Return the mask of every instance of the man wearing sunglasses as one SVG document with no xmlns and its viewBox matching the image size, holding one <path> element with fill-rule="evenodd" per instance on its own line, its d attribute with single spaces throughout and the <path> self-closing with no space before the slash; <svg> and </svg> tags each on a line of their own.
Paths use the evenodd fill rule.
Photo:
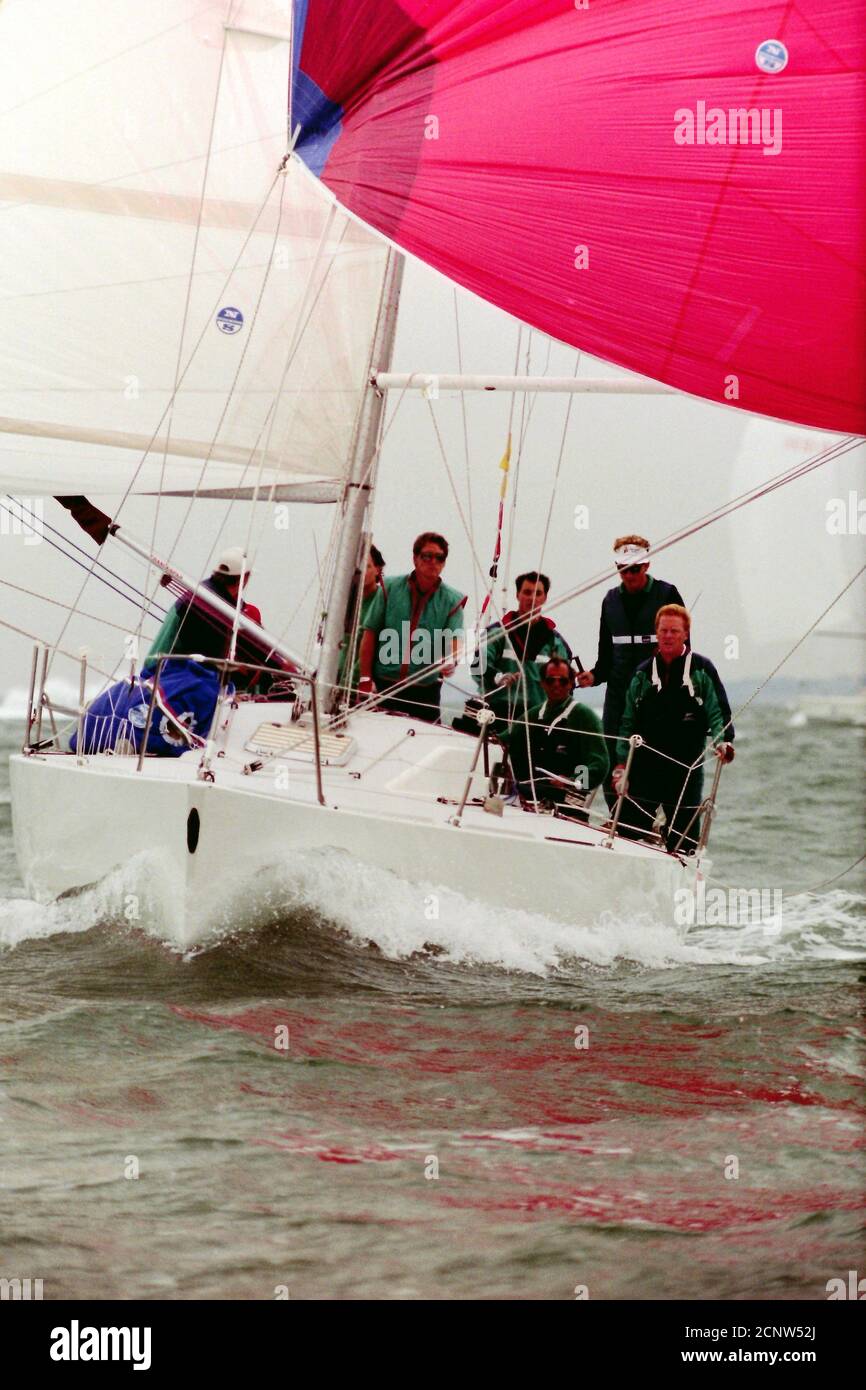
<svg viewBox="0 0 866 1390">
<path fill-rule="evenodd" d="M 574 697 L 574 673 L 569 662 L 561 657 L 552 657 L 544 667 L 540 677 L 545 699 L 529 711 L 525 719 L 517 719 L 501 740 L 508 749 L 513 773 L 523 800 L 536 806 L 551 807 L 573 819 L 588 820 L 588 814 L 583 805 L 588 793 L 604 781 L 609 771 L 609 761 L 600 721 L 593 711 Z"/>
<path fill-rule="evenodd" d="M 608 739 L 609 754 L 613 757 L 614 741 L 619 732 L 629 686 L 637 667 L 656 651 L 655 617 L 660 608 L 671 603 L 684 607 L 682 597 L 674 584 L 649 576 L 649 541 L 640 535 L 630 534 L 616 538 L 612 554 L 622 582 L 606 592 L 602 602 L 597 659 L 594 667 L 577 675 L 580 688 L 606 684 L 602 724 Z M 609 808 L 616 803 L 616 792 L 606 778 L 604 792 Z"/>
<path fill-rule="evenodd" d="M 432 723 L 439 721 L 442 680 L 455 672 L 460 636 L 463 628 L 462 611 L 468 598 L 443 582 L 441 575 L 448 556 L 448 542 L 439 533 L 425 532 L 417 537 L 413 546 L 414 567 L 412 573 L 385 579 L 364 617 L 360 654 L 359 691 L 361 698 L 399 686 L 399 692 L 383 701 L 381 707 Z M 403 683 L 410 677 L 417 677 L 409 686 Z"/>
</svg>

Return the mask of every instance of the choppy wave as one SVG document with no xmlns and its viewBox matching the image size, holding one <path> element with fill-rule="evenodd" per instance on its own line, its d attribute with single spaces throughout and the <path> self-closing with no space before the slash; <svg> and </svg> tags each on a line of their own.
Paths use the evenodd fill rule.
<svg viewBox="0 0 866 1390">
<path fill-rule="evenodd" d="M 178 889 L 168 865 L 153 853 L 143 852 L 108 875 L 98 884 L 50 903 L 39 903 L 29 899 L 13 898 L 0 899 L 0 947 L 13 947 L 29 940 L 40 940 L 66 933 L 85 933 L 97 927 L 114 926 L 125 929 L 138 927 L 158 937 L 168 936 L 167 912 Z"/>
<path fill-rule="evenodd" d="M 737 927 L 695 927 L 682 939 L 675 927 L 644 916 L 623 918 L 610 911 L 595 920 L 582 919 L 578 904 L 572 921 L 558 921 L 540 914 L 490 906 L 433 883 L 412 884 L 333 849 L 294 854 L 290 864 L 279 865 L 249 881 L 226 881 L 221 922 L 215 922 L 213 938 L 190 954 L 198 955 L 218 947 L 228 936 L 301 924 L 305 930 L 336 933 L 358 950 L 373 948 L 383 957 L 397 961 L 419 957 L 454 965 L 479 965 L 543 978 L 567 970 L 575 963 L 605 968 L 624 961 L 652 969 L 718 965 L 753 967 L 784 960 L 866 960 L 866 897 L 838 889 L 819 895 L 786 898 L 780 922 Z M 177 890 L 166 868 L 144 853 L 94 888 L 47 906 L 20 899 L 0 901 L 0 945 L 8 947 L 66 932 L 85 932 L 99 926 L 140 927 L 171 943 L 168 921 Z"/>
<path fill-rule="evenodd" d="M 14 947 L 28 941 L 41 940 L 58 934 L 87 932 L 99 924 L 101 919 L 93 901 L 89 902 L 84 894 L 77 899 L 47 904 L 41 904 L 28 899 L 13 898 L 0 900 L 0 947 Z"/>
</svg>

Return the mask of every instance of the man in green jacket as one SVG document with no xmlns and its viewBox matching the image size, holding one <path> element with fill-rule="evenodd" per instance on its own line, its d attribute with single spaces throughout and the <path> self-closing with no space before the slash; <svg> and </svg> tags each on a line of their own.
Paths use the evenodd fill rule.
<svg viewBox="0 0 866 1390">
<path fill-rule="evenodd" d="M 448 557 L 448 542 L 439 533 L 425 532 L 417 537 L 413 546 L 414 569 L 410 574 L 384 579 L 384 587 L 375 596 L 364 619 L 360 653 L 359 694 L 363 697 L 400 686 L 400 692 L 381 702 L 384 709 L 407 714 L 431 724 L 439 721 L 442 680 L 455 672 L 459 640 L 463 627 L 462 613 L 467 597 L 443 583 L 441 574 Z M 403 684 L 409 676 L 418 677 L 409 685 Z"/>
<path fill-rule="evenodd" d="M 540 673 L 552 655 L 571 660 L 571 650 L 551 619 L 544 616 L 541 611 L 549 593 L 550 579 L 544 574 L 532 570 L 518 576 L 516 581 L 517 609 L 504 614 L 502 621 L 491 624 L 482 636 L 470 671 L 487 705 L 507 727 L 525 711 L 539 705 L 544 697 Z"/>
<path fill-rule="evenodd" d="M 513 773 L 522 796 L 528 802 L 554 806 L 559 812 L 587 821 L 589 813 L 582 807 L 588 793 L 602 783 L 609 770 L 609 761 L 600 720 L 591 709 L 574 698 L 574 673 L 568 659 L 553 656 L 543 668 L 540 679 L 545 699 L 530 710 L 525 719 L 516 720 L 501 740 L 508 749 Z"/>
<path fill-rule="evenodd" d="M 700 818 L 696 813 L 703 799 L 703 758 L 708 734 L 713 740 L 717 754 L 727 762 L 734 760 L 734 744 L 726 740 L 726 723 L 711 670 L 719 680 L 712 663 L 688 648 L 691 616 L 683 606 L 672 603 L 661 608 L 656 616 L 657 655 L 639 665 L 629 685 L 616 748 L 618 763 L 611 776 L 617 795 L 625 788 L 628 798 L 623 807 L 619 830 L 627 838 L 642 838 L 650 835 L 659 806 L 665 817 L 665 844 L 669 852 L 679 847 L 685 854 L 694 854 L 700 835 Z M 645 743 L 636 749 L 627 785 L 625 781 L 625 763 L 631 734 L 639 734 Z"/>
<path fill-rule="evenodd" d="M 210 607 L 203 596 L 184 593 L 169 610 L 147 656 L 144 669 L 153 668 L 161 657 L 169 657 L 174 653 L 196 654 L 221 660 L 227 659 L 232 641 L 232 621 Z M 232 607 L 239 604 L 244 616 L 261 626 L 261 615 L 258 607 L 239 597 L 251 574 L 243 550 L 233 546 L 223 552 L 202 587 Z M 235 657 L 240 662 L 273 667 L 276 672 L 294 669 L 273 653 L 269 644 L 244 631 L 236 634 Z M 233 677 L 235 684 L 266 689 L 271 677 L 258 677 L 237 671 Z"/>
</svg>

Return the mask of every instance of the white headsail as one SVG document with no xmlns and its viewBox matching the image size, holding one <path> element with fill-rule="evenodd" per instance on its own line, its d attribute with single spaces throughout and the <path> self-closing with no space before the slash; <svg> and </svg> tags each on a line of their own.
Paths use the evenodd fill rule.
<svg viewBox="0 0 866 1390">
<path fill-rule="evenodd" d="M 289 141 L 285 121 L 290 49 L 287 7 L 262 0 L 207 5 L 181 0 L 39 0 L 39 52 L 33 50 L 33 0 L 4 0 L 0 16 L 0 486 L 15 493 L 190 493 L 334 499 L 340 493 L 361 398 L 388 247 L 333 206 L 329 194 L 293 162 L 279 172 Z"/>
</svg>

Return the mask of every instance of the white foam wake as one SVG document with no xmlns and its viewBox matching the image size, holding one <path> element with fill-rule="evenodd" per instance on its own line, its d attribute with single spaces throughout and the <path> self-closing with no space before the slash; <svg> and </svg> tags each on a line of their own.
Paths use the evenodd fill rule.
<svg viewBox="0 0 866 1390">
<path fill-rule="evenodd" d="M 832 894 L 787 916 L 781 937 L 771 925 L 748 928 L 697 929 L 683 939 L 674 927 L 645 915 L 623 919 L 608 911 L 596 919 L 582 918 L 577 903 L 572 921 L 562 921 L 525 911 L 491 906 L 434 883 L 410 884 L 381 869 L 357 862 L 339 850 L 308 851 L 258 877 L 255 884 L 238 885 L 227 901 L 227 918 L 249 925 L 285 921 L 299 912 L 310 912 L 340 929 L 360 945 L 374 945 L 390 959 L 406 959 L 420 952 L 454 964 L 481 964 L 544 977 L 577 961 L 605 967 L 624 960 L 650 968 L 726 965 L 756 966 L 797 953 L 845 960 L 855 950 L 866 957 L 866 900 L 852 897 L 846 910 L 827 907 Z"/>
<path fill-rule="evenodd" d="M 0 947 L 14 947 L 26 941 L 39 940 L 65 933 L 83 933 L 100 926 L 140 928 L 161 939 L 170 938 L 171 904 L 178 890 L 170 875 L 170 867 L 157 853 L 143 852 L 123 866 L 115 870 L 97 885 L 54 902 L 44 903 L 18 898 L 0 899 Z"/>
<path fill-rule="evenodd" d="M 251 881 L 238 878 L 221 884 L 220 906 L 212 945 L 226 932 L 286 924 L 302 913 L 338 929 L 360 947 L 374 945 L 384 956 L 397 961 L 421 953 L 452 964 L 481 965 L 542 977 L 581 962 L 604 968 L 621 961 L 655 969 L 695 966 L 760 966 L 776 960 L 807 958 L 837 960 L 866 958 L 866 898 L 838 890 L 820 897 L 787 899 L 780 930 L 772 925 L 695 928 L 682 940 L 674 927 L 644 915 L 624 919 L 606 911 L 597 920 L 582 917 L 577 903 L 570 922 L 471 900 L 447 887 L 430 883 L 410 884 L 381 869 L 357 862 L 340 849 L 300 852 Z M 93 889 L 45 907 L 21 899 L 0 901 L 0 945 L 15 946 L 24 941 L 111 924 L 139 927 L 170 943 L 172 906 L 178 891 L 153 854 L 142 854 Z"/>
</svg>

